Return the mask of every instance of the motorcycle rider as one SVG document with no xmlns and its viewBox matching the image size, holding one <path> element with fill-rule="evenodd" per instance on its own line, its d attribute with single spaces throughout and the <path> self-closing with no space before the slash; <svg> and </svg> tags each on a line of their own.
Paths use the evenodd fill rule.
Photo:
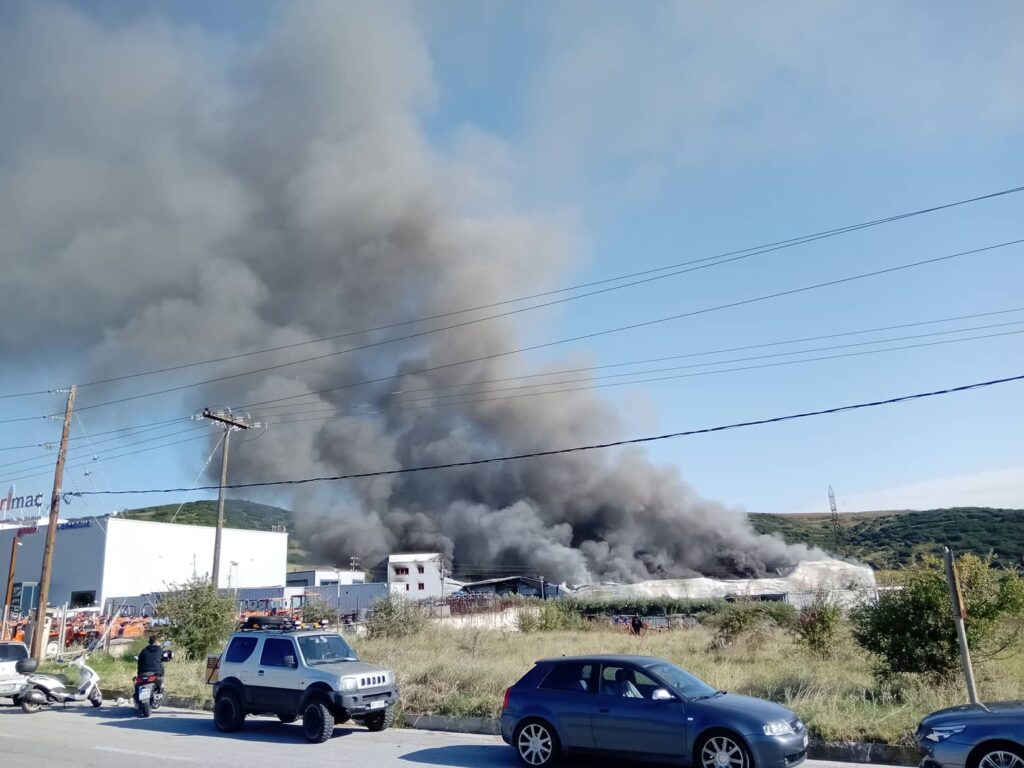
<svg viewBox="0 0 1024 768">
<path fill-rule="evenodd" d="M 164 668 L 162 659 L 163 649 L 158 642 L 158 636 L 154 634 L 149 636 L 149 645 L 139 653 L 137 664 L 137 676 L 156 674 L 158 678 L 155 687 L 155 692 L 161 692 L 164 672 Z"/>
</svg>

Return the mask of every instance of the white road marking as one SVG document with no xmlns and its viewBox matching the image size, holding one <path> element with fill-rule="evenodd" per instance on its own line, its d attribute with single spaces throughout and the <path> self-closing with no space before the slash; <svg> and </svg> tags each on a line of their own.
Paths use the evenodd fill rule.
<svg viewBox="0 0 1024 768">
<path fill-rule="evenodd" d="M 135 756 L 136 757 L 151 758 L 193 763 L 198 761 L 194 759 L 185 757 L 154 753 L 141 752 L 137 750 L 124 749 L 111 747 L 99 746 L 92 746 L 94 750 Z"/>
</svg>

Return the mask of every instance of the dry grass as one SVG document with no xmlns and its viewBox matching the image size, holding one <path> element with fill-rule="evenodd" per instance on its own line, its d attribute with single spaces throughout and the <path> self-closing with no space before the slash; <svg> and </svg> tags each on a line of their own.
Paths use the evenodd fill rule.
<svg viewBox="0 0 1024 768">
<path fill-rule="evenodd" d="M 654 633 L 638 639 L 614 630 L 519 634 L 476 629 L 456 630 L 432 627 L 420 634 L 400 639 L 354 640 L 361 658 L 395 670 L 402 689 L 402 705 L 405 711 L 461 716 L 497 716 L 504 689 L 526 672 L 538 658 L 591 653 L 634 653 L 654 655 L 674 661 L 718 688 L 774 700 L 796 711 L 808 725 L 813 736 L 824 741 L 873 741 L 910 745 L 913 729 L 925 713 L 966 700 L 959 686 L 934 686 L 911 680 L 883 687 L 872 677 L 869 660 L 846 638 L 831 660 L 816 659 L 779 631 L 717 651 L 708 651 L 710 633 L 702 627 L 668 633 Z M 987 700 L 1024 699 L 1024 658 L 985 665 L 977 670 L 981 695 Z M 204 664 L 177 660 L 167 665 L 167 690 L 174 695 L 208 697 L 210 688 L 203 683 Z M 106 688 L 129 688 L 134 663 L 94 656 L 94 664 Z"/>
</svg>

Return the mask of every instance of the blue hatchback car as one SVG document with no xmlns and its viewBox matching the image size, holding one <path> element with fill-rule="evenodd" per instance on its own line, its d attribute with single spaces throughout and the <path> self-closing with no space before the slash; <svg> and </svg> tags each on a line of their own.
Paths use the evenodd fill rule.
<svg viewBox="0 0 1024 768">
<path fill-rule="evenodd" d="M 618 655 L 555 658 L 543 660 L 506 691 L 500 723 L 503 740 L 514 747 L 522 763 L 528 766 L 551 766 L 570 753 L 590 753 L 706 768 L 793 768 L 805 760 L 808 740 L 804 724 L 788 709 L 769 701 L 719 691 L 672 663 L 653 657 Z"/>
</svg>

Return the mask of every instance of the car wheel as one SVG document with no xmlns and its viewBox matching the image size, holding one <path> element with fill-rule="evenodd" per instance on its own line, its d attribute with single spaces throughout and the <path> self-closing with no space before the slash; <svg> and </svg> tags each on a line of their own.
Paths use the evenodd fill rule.
<svg viewBox="0 0 1024 768">
<path fill-rule="evenodd" d="M 701 768 L 753 768 L 753 763 L 748 748 L 739 738 L 728 734 L 719 733 L 710 735 L 702 740 L 698 751 Z"/>
<path fill-rule="evenodd" d="M 245 715 L 238 695 L 234 690 L 226 689 L 218 692 L 214 704 L 214 719 L 216 727 L 223 732 L 234 732 L 240 730 L 243 724 Z"/>
<path fill-rule="evenodd" d="M 303 714 L 302 728 L 305 736 L 311 743 L 323 743 L 330 739 L 335 725 L 334 717 L 325 704 L 319 702 L 315 702 L 308 705 Z"/>
<path fill-rule="evenodd" d="M 976 768 L 1024 768 L 1024 752 L 1009 745 L 999 745 L 988 748 L 981 752 L 975 764 Z"/>
<path fill-rule="evenodd" d="M 393 725 L 395 717 L 394 707 L 388 707 L 383 711 L 367 716 L 363 719 L 364 726 L 370 731 L 377 732 L 385 730 Z"/>
<path fill-rule="evenodd" d="M 520 760 L 526 766 L 551 766 L 556 764 L 561 756 L 558 738 L 553 728 L 546 723 L 538 721 L 529 721 L 518 727 L 513 741 Z"/>
<path fill-rule="evenodd" d="M 285 724 L 289 724 L 294 723 L 297 719 L 297 715 L 293 714 L 277 714 L 277 717 L 281 723 Z"/>
</svg>

